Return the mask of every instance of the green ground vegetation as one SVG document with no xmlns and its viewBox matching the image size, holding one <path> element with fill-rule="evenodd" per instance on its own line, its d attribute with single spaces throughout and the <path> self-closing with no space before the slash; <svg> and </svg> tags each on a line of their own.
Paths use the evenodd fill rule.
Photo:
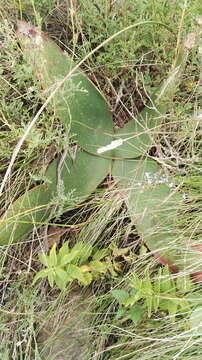
<svg viewBox="0 0 202 360">
<path fill-rule="evenodd" d="M 14 244 L 1 246 L 0 325 L 0 359 L 28 360 L 59 359 L 53 352 L 48 358 L 44 349 L 54 345 L 55 339 L 60 336 L 60 330 L 73 307 L 73 297 L 78 293 L 85 308 L 77 307 L 75 339 L 84 328 L 88 338 L 88 352 L 83 356 L 83 360 L 153 359 L 157 360 L 200 360 L 202 349 L 202 292 L 200 282 L 192 281 L 190 274 L 196 271 L 197 265 L 201 261 L 202 235 L 201 221 L 202 209 L 202 153 L 202 100 L 201 38 L 202 8 L 200 0 L 146 0 L 142 1 L 126 0 L 0 0 L 0 96 L 0 180 L 2 182 L 16 144 L 25 132 L 28 125 L 43 103 L 40 92 L 34 80 L 31 67 L 25 60 L 15 32 L 17 19 L 28 21 L 42 29 L 64 50 L 70 54 L 75 62 L 79 62 L 94 48 L 121 29 L 140 21 L 153 21 L 164 23 L 167 27 L 146 25 L 126 32 L 110 41 L 91 56 L 82 65 L 82 69 L 104 95 L 113 115 L 114 127 L 120 128 L 144 108 L 151 92 L 156 91 L 168 73 L 181 43 L 188 33 L 196 33 L 196 45 L 190 50 L 179 88 L 169 105 L 169 110 L 154 137 L 148 155 L 158 161 L 172 179 L 172 183 L 181 187 L 183 196 L 181 207 L 176 220 L 177 238 L 192 242 L 199 253 L 196 263 L 191 262 L 188 271 L 171 274 L 166 266 L 162 265 L 139 236 L 134 223 L 130 219 L 113 177 L 107 176 L 93 194 L 82 203 L 75 199 L 74 191 L 65 194 L 61 190 L 57 208 L 47 221 L 34 227 L 31 233 Z M 63 127 L 53 110 L 47 106 L 23 143 L 0 199 L 0 214 L 4 213 L 9 204 L 32 187 L 45 181 L 43 169 L 61 153 L 66 144 L 74 141 L 74 136 L 68 140 Z M 41 343 L 41 330 L 47 327 L 53 328 L 51 335 Z M 85 326 L 78 314 L 87 318 Z"/>
</svg>

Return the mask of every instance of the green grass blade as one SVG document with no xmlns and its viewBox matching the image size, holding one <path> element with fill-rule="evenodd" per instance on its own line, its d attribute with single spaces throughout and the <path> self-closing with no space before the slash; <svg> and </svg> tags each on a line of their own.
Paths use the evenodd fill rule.
<svg viewBox="0 0 202 360">
<path fill-rule="evenodd" d="M 117 158 L 136 158 L 147 152 L 152 145 L 154 133 L 158 132 L 158 128 L 161 124 L 170 106 L 171 106 L 173 97 L 179 85 L 186 63 L 190 48 L 193 47 L 194 43 L 193 35 L 189 34 L 187 38 L 179 48 L 178 53 L 175 59 L 168 77 L 163 82 L 158 91 L 151 95 L 150 100 L 148 103 L 138 116 L 126 124 L 123 128 L 116 131 L 115 138 L 124 140 L 123 144 L 116 149 L 114 156 Z"/>
</svg>

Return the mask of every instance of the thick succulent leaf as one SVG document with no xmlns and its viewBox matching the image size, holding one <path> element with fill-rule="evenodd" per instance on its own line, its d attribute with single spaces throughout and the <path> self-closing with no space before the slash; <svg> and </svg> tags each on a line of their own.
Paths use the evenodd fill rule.
<svg viewBox="0 0 202 360">
<path fill-rule="evenodd" d="M 47 181 L 46 183 L 37 186 L 28 191 L 11 204 L 8 209 L 5 213 L 0 219 L 0 245 L 5 245 L 20 240 L 23 236 L 27 234 L 39 223 L 45 222 L 50 214 L 51 209 L 50 202 L 53 197 L 54 197 L 56 189 L 56 162 L 53 162 L 49 168 L 46 175 Z"/>
<path fill-rule="evenodd" d="M 116 130 L 115 135 L 116 139 L 123 139 L 123 144 L 115 149 L 114 158 L 136 158 L 146 153 L 151 146 L 152 142 L 152 134 L 147 130 L 152 128 L 151 123 L 155 116 L 157 112 L 151 111 L 147 109 L 149 113 L 149 115 L 146 110 L 142 111 L 139 116 L 135 119 L 130 120 L 122 129 Z"/>
<path fill-rule="evenodd" d="M 9 208 L 0 220 L 0 245 L 3 245 L 18 241 L 32 230 L 35 225 L 46 222 L 46 221 L 50 215 L 51 207 L 61 201 L 65 201 L 65 197 L 68 197 L 73 191 L 73 198 L 79 201 L 83 200 L 91 194 L 108 173 L 110 171 L 111 161 L 104 158 L 99 158 L 84 151 L 79 150 L 77 154 L 75 161 L 72 161 L 69 155 L 65 159 L 59 180 L 57 178 L 57 162 L 53 161 L 46 173 L 47 182 L 28 191 L 11 204 Z"/>
<path fill-rule="evenodd" d="M 74 138 L 82 148 L 91 153 L 96 153 L 98 148 L 109 144 L 113 138 L 113 128 L 112 117 L 107 102 L 98 90 L 81 70 L 77 70 L 62 84 L 55 94 L 51 103 L 54 108 L 55 113 L 61 121 L 67 130 L 69 134 L 74 135 Z M 65 53 L 51 40 L 33 26 L 25 22 L 19 21 L 17 34 L 23 49 L 23 54 L 31 66 L 43 92 L 44 97 L 48 97 L 51 93 L 75 65 L 70 57 Z M 110 151 L 104 155 L 110 156 Z"/>
<path fill-rule="evenodd" d="M 107 175 L 111 170 L 111 160 L 97 157 L 82 150 L 78 150 L 76 155 L 76 159 L 72 160 L 69 155 L 65 159 L 61 173 L 61 179 L 60 179 L 62 191 L 66 194 L 73 192 L 73 198 L 79 201 L 83 200 L 90 195 Z"/>
<path fill-rule="evenodd" d="M 115 158 L 136 158 L 146 153 L 151 146 L 152 145 L 155 132 L 158 132 L 160 126 L 170 106 L 171 106 L 173 97 L 179 85 L 186 63 L 189 51 L 189 50 L 194 44 L 194 38 L 193 33 L 188 35 L 184 43 L 180 47 L 172 68 L 167 78 L 163 82 L 158 91 L 151 95 L 150 100 L 148 103 L 139 115 L 126 124 L 123 128 L 116 131 L 115 138 L 124 140 L 122 145 L 117 148 L 114 155 Z"/>
<path fill-rule="evenodd" d="M 114 161 L 112 173 L 114 178 L 118 181 L 118 184 L 123 194 L 128 207 L 130 216 L 143 240 L 159 261 L 164 264 L 168 264 L 170 270 L 176 272 L 180 269 L 189 272 L 192 267 L 195 273 L 202 270 L 201 263 L 201 253 L 194 251 L 189 239 L 187 243 L 182 233 L 178 228 L 176 220 L 180 210 L 183 201 L 182 196 L 173 185 L 171 181 L 163 172 L 159 165 L 155 161 L 147 159 L 147 160 L 119 160 Z"/>
</svg>

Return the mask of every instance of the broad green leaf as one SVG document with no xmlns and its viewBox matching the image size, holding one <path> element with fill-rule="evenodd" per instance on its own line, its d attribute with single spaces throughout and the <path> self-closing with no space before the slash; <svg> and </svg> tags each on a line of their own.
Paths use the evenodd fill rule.
<svg viewBox="0 0 202 360">
<path fill-rule="evenodd" d="M 122 318 L 126 313 L 126 308 L 124 307 L 120 307 L 117 312 L 115 318 L 115 320 L 118 320 Z"/>
<path fill-rule="evenodd" d="M 107 175 L 111 169 L 111 161 L 107 159 L 98 157 L 81 150 L 78 150 L 75 161 L 71 160 L 69 156 L 65 159 L 63 168 L 61 174 L 61 182 L 64 188 L 63 190 L 66 195 L 74 190 L 74 198 L 79 200 L 78 202 L 84 199 L 92 193 L 100 183 Z"/>
<path fill-rule="evenodd" d="M 56 242 L 52 247 L 49 254 L 48 259 L 48 266 L 51 267 L 55 267 L 57 264 L 57 260 L 56 247 L 56 245 L 57 247 Z"/>
<path fill-rule="evenodd" d="M 111 290 L 111 293 L 112 295 L 121 305 L 125 303 L 125 302 L 129 297 L 129 293 L 127 291 L 120 289 L 121 290 L 116 289 L 115 290 Z"/>
<path fill-rule="evenodd" d="M 148 115 L 145 110 L 143 115 L 142 112 L 138 117 L 131 120 L 122 128 L 118 130 L 116 130 L 115 134 L 115 138 L 123 140 L 123 144 L 115 149 L 114 154 L 114 158 L 136 158 L 147 152 L 151 146 L 152 140 L 151 129 L 149 135 L 148 130 L 148 126 L 151 125 L 151 120 L 154 116 L 158 117 L 157 112 L 155 113 L 148 110 Z M 148 120 L 141 117 L 144 115 L 145 117 L 150 115 Z M 153 125 L 154 129 L 156 127 Z M 140 119 L 142 119 L 141 121 L 140 123 Z"/>
<path fill-rule="evenodd" d="M 54 109 L 56 115 L 61 121 L 65 127 L 68 133 L 74 134 L 74 139 L 82 148 L 91 153 L 96 154 L 98 148 L 109 144 L 113 139 L 113 127 L 112 118 L 108 104 L 100 92 L 81 70 L 77 69 L 65 81 L 55 94 L 51 104 Z M 43 89 L 43 96 L 47 98 L 60 82 L 75 66 L 72 60 L 68 54 L 62 51 L 55 43 L 36 28 L 30 24 L 25 22 L 19 21 L 17 35 L 23 49 L 24 56 L 32 67 L 37 81 Z M 110 156 L 109 151 L 107 156 Z"/>
<path fill-rule="evenodd" d="M 135 224 L 138 231 L 149 248 L 157 259 L 163 264 L 168 266 L 170 271 L 177 272 L 178 268 L 187 271 L 189 266 L 198 257 L 193 252 L 190 242 L 186 243 L 186 238 L 180 236 L 176 223 L 177 216 L 183 200 L 181 193 L 171 186 L 169 178 L 155 161 L 148 159 L 143 160 L 115 160 L 113 165 L 112 172 L 113 176 L 118 183 L 119 188 L 127 205 L 131 219 Z M 198 266 L 197 271 L 201 270 L 201 265 L 198 261 Z"/>
<path fill-rule="evenodd" d="M 169 277 L 164 277 L 163 279 L 162 277 L 161 284 L 161 292 L 164 293 L 170 293 L 172 290 L 172 285 L 171 281 Z"/>
<path fill-rule="evenodd" d="M 69 279 L 66 272 L 64 270 L 60 268 L 56 268 L 55 271 L 55 281 L 57 286 L 62 290 L 64 290 L 66 286 L 68 281 L 69 281 Z"/>
<path fill-rule="evenodd" d="M 46 278 L 51 270 L 49 269 L 46 269 L 39 271 L 35 276 L 33 280 L 32 286 L 33 285 L 35 284 L 37 280 L 44 278 Z"/>
<path fill-rule="evenodd" d="M 81 282 L 85 281 L 85 276 L 81 269 L 79 267 L 73 264 L 68 264 L 65 268 L 65 270 L 68 276 L 71 280 L 75 280 L 76 279 L 80 281 Z"/>
<path fill-rule="evenodd" d="M 170 319 L 173 323 L 175 320 L 175 316 L 177 313 L 178 303 L 174 300 L 176 299 L 166 299 L 161 302 L 161 309 L 166 310 L 164 311 L 168 311 L 168 312 L 171 317 Z"/>
<path fill-rule="evenodd" d="M 107 249 L 99 249 L 101 250 L 97 250 L 93 256 L 93 260 L 101 260 L 106 257 L 109 253 L 109 250 Z"/>
<path fill-rule="evenodd" d="M 48 256 L 44 253 L 40 253 L 38 256 L 39 259 L 42 264 L 47 267 L 49 266 L 48 261 Z"/>
<path fill-rule="evenodd" d="M 179 275 L 176 280 L 177 289 L 182 293 L 185 293 L 191 290 L 193 284 L 192 283 L 190 279 L 187 275 L 179 274 Z"/>
<path fill-rule="evenodd" d="M 191 314 L 190 317 L 189 321 L 191 330 L 193 331 L 194 335 L 198 336 L 200 335 L 201 337 L 202 333 L 202 306 L 199 306 L 194 309 Z"/>
<path fill-rule="evenodd" d="M 72 262 L 78 255 L 79 251 L 77 250 L 72 249 L 70 253 L 63 256 L 60 260 L 59 265 L 62 266 L 67 265 L 67 264 Z"/>
<path fill-rule="evenodd" d="M 59 265 L 61 260 L 65 255 L 66 255 L 70 253 L 70 251 L 69 247 L 68 242 L 65 242 L 59 250 L 57 256 Z"/>
<path fill-rule="evenodd" d="M 73 249 L 76 251 L 78 251 L 78 255 L 77 256 L 74 260 L 74 263 L 85 264 L 83 263 L 87 262 L 88 258 L 91 256 L 93 248 L 91 244 L 90 243 L 86 243 L 82 241 L 79 241 L 74 245 Z"/>
<path fill-rule="evenodd" d="M 102 263 L 102 262 L 98 260 L 94 260 L 90 262 L 89 265 L 90 266 L 92 271 L 94 271 L 102 273 L 107 273 L 105 272 L 109 269 L 108 268 L 106 263 Z"/>
<path fill-rule="evenodd" d="M 144 280 L 140 279 L 139 279 L 138 275 L 135 273 L 133 273 L 131 277 L 130 284 L 131 287 L 137 291 L 137 290 L 140 291 L 142 290 L 142 281 Z"/>
<path fill-rule="evenodd" d="M 50 215 L 51 208 L 54 204 L 53 199 L 56 198 L 55 202 L 60 201 L 55 197 L 60 197 L 60 195 L 57 191 L 56 179 L 57 167 L 57 162 L 53 161 L 46 173 L 46 178 L 50 180 L 50 183 L 40 185 L 28 191 L 13 203 L 12 203 L 7 211 L 0 220 L 0 245 L 2 245 L 18 241 L 31 231 L 32 231 L 33 227 L 45 222 Z M 90 195 L 109 172 L 111 167 L 111 161 L 107 159 L 97 157 L 82 151 L 78 151 L 75 161 L 72 161 L 68 155 L 65 161 L 61 173 L 61 177 L 59 181 L 63 189 L 63 193 L 67 195 L 73 192 L 76 199 L 80 202 Z M 92 168 L 93 170 L 93 177 L 92 174 Z"/>
<path fill-rule="evenodd" d="M 161 281 L 161 292 L 163 292 L 171 294 L 176 294 L 176 289 L 175 284 L 171 277 L 168 266 L 164 266 L 166 267 L 163 267 Z"/>
<path fill-rule="evenodd" d="M 46 221 L 50 214 L 51 209 L 54 205 L 51 201 L 55 195 L 56 189 L 56 162 L 53 162 L 46 173 L 47 182 L 41 185 L 36 186 L 21 196 L 15 201 L 11 203 L 8 209 L 3 215 L 0 219 L 0 245 L 6 245 L 10 243 L 15 242 L 20 240 L 33 229 L 36 225 L 42 224 Z"/>
<path fill-rule="evenodd" d="M 51 269 L 50 270 L 48 273 L 48 280 L 51 287 L 53 287 L 55 279 L 55 271 Z"/>
<path fill-rule="evenodd" d="M 129 312 L 129 316 L 131 320 L 132 320 L 134 324 L 137 324 L 142 320 L 143 316 L 143 312 L 141 308 L 139 307 L 133 307 L 135 308 L 131 308 Z"/>
<path fill-rule="evenodd" d="M 190 309 L 194 307 L 190 305 L 193 305 L 188 295 L 189 300 L 186 300 L 186 298 L 179 298 L 178 304 L 182 312 L 185 312 L 190 311 L 192 310 Z"/>
<path fill-rule="evenodd" d="M 131 306 L 132 306 L 136 303 L 141 299 L 143 298 L 143 294 L 142 294 L 139 292 L 135 293 L 137 294 L 131 296 L 131 294 L 123 303 L 126 307 Z"/>
<path fill-rule="evenodd" d="M 91 281 L 92 283 L 93 278 L 92 274 L 89 272 L 85 272 L 87 273 L 83 273 L 82 280 L 80 277 L 80 281 L 82 285 L 86 286 L 90 285 Z"/>
</svg>

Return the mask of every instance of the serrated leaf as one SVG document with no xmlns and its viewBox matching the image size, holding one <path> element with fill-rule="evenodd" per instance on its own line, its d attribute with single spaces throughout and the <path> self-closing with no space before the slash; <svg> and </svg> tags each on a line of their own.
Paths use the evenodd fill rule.
<svg viewBox="0 0 202 360">
<path fill-rule="evenodd" d="M 117 289 L 113 290 L 111 290 L 112 297 L 113 296 L 120 304 L 124 304 L 125 302 L 129 297 L 129 293 L 127 291 L 120 289 L 119 290 Z"/>
<path fill-rule="evenodd" d="M 167 277 L 170 279 L 170 273 L 168 267 L 169 266 L 164 266 L 162 269 L 162 276 Z"/>
<path fill-rule="evenodd" d="M 159 305 L 161 309 L 168 312 L 171 317 L 171 321 L 175 322 L 175 316 L 177 313 L 178 306 L 180 301 L 180 299 L 176 298 L 170 298 L 168 299 L 160 299 L 160 305 Z"/>
<path fill-rule="evenodd" d="M 155 293 L 153 296 L 152 303 L 153 311 L 156 313 L 159 307 L 159 295 L 158 297 Z"/>
<path fill-rule="evenodd" d="M 111 247 L 113 254 L 113 256 L 118 256 L 116 257 L 121 256 L 122 256 L 128 253 L 129 249 L 129 247 L 125 248 L 119 248 L 115 245 L 113 243 Z"/>
<path fill-rule="evenodd" d="M 161 281 L 161 291 L 167 293 L 175 295 L 176 293 L 176 288 L 174 280 L 173 280 L 169 271 L 168 266 L 164 266 L 166 267 L 163 267 Z"/>
<path fill-rule="evenodd" d="M 129 312 L 129 316 L 131 320 L 132 320 L 134 324 L 138 324 L 142 319 L 143 317 L 143 313 L 142 309 L 138 307 L 133 307 L 135 308 L 131 308 Z"/>
<path fill-rule="evenodd" d="M 161 292 L 164 293 L 170 293 L 172 288 L 172 285 L 169 277 L 165 277 L 167 278 L 162 278 L 161 283 Z"/>
<path fill-rule="evenodd" d="M 144 272 L 144 278 L 142 280 L 142 292 L 147 294 L 149 295 L 153 295 L 153 288 L 150 277 L 148 269 Z"/>
<path fill-rule="evenodd" d="M 140 248 L 139 252 L 140 256 L 143 256 L 148 253 L 148 250 L 146 246 L 142 245 Z"/>
</svg>

